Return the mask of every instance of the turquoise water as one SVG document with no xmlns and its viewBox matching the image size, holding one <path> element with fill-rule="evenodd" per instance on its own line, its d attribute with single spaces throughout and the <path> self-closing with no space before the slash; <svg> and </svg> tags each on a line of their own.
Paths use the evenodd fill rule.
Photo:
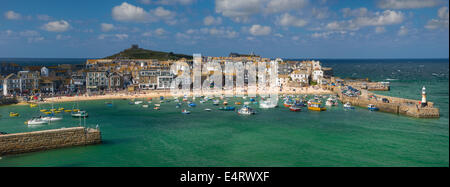
<svg viewBox="0 0 450 187">
<path fill-rule="evenodd" d="M 342 76 L 367 77 L 376 80 L 392 79 L 392 91 L 378 93 L 420 100 L 420 90 L 424 84 L 429 91 L 429 100 L 435 103 L 441 110 L 441 119 L 419 119 L 378 112 L 370 112 L 362 107 L 352 111 L 346 111 L 337 106 L 321 113 L 306 111 L 294 113 L 283 107 L 267 110 L 258 109 L 258 114 L 254 116 L 240 116 L 233 112 L 220 111 L 210 103 L 201 104 L 197 102 L 198 107 L 189 109 L 193 114 L 182 115 L 173 102 L 163 104 L 160 111 L 156 111 L 129 104 L 127 100 L 114 100 L 114 107 L 108 108 L 103 101 L 79 102 L 80 106 L 91 114 L 87 122 L 89 127 L 101 126 L 104 143 L 100 145 L 70 148 L 3 157 L 0 161 L 0 166 L 224 166 L 444 166 L 449 167 L 449 113 L 448 60 L 435 62 L 424 61 L 410 62 L 368 62 L 364 61 L 344 63 L 331 61 L 324 63 L 335 67 L 335 74 Z M 76 126 L 80 122 L 65 114 L 63 121 L 49 125 L 31 128 L 24 125 L 24 121 L 37 114 L 36 109 L 31 109 L 27 106 L 0 107 L 0 130 L 10 133 Z M 8 118 L 8 111 L 20 112 L 21 118 Z M 54 104 L 58 107 L 72 108 L 73 103 Z M 204 112 L 203 108 L 213 108 L 212 112 Z M 233 99 L 228 103 L 233 103 L 237 99 Z M 367 70 L 365 75 L 361 69 Z"/>
</svg>

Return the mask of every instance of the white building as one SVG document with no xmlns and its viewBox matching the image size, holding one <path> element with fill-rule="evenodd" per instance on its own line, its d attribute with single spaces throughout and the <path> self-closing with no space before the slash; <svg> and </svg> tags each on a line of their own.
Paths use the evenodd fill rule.
<svg viewBox="0 0 450 187">
<path fill-rule="evenodd" d="M 41 76 L 44 77 L 48 77 L 49 75 L 49 69 L 45 67 L 42 67 L 41 70 Z"/>
<path fill-rule="evenodd" d="M 294 71 L 290 74 L 292 81 L 302 83 L 309 83 L 309 77 L 310 77 L 308 73 L 306 72 L 308 71 L 302 70 L 296 70 Z"/>
</svg>

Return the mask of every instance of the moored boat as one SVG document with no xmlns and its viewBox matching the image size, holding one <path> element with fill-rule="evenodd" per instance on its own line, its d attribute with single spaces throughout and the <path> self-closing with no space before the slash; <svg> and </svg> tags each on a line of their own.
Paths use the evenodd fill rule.
<svg viewBox="0 0 450 187">
<path fill-rule="evenodd" d="M 267 100 L 260 103 L 260 108 L 267 109 L 271 108 L 275 108 L 278 107 L 277 103 L 273 103 L 269 100 Z"/>
<path fill-rule="evenodd" d="M 17 117 L 21 114 L 13 112 L 12 112 L 11 111 L 9 115 L 11 116 L 9 117 Z"/>
<path fill-rule="evenodd" d="M 253 109 L 248 106 L 244 106 L 240 109 L 239 109 L 238 113 L 242 115 L 253 115 L 257 113 L 253 110 Z"/>
<path fill-rule="evenodd" d="M 288 109 L 291 111 L 296 112 L 300 112 L 302 109 L 296 106 L 292 106 Z"/>
<path fill-rule="evenodd" d="M 369 110 L 372 111 L 377 111 L 380 109 L 378 108 L 373 104 L 369 104 L 368 107 Z"/>
<path fill-rule="evenodd" d="M 76 111 L 78 112 L 73 111 L 71 114 L 72 117 L 82 118 L 87 117 L 89 116 L 87 112 L 85 111 Z"/>
<path fill-rule="evenodd" d="M 48 122 L 42 119 L 44 118 L 41 117 L 33 117 L 33 118 L 25 122 L 25 124 L 30 125 L 38 125 L 47 124 Z"/>
<path fill-rule="evenodd" d="M 182 112 L 182 114 L 190 114 L 191 112 L 185 109 L 183 109 Z"/>
<path fill-rule="evenodd" d="M 235 109 L 235 107 L 227 106 L 228 107 L 223 107 L 219 108 L 219 110 L 226 111 L 234 111 Z"/>
<path fill-rule="evenodd" d="M 344 109 L 353 109 L 355 108 L 351 105 L 352 104 L 348 102 L 344 104 Z"/>
<path fill-rule="evenodd" d="M 311 102 L 309 106 L 308 105 L 308 110 L 315 111 L 326 111 L 326 108 L 322 107 L 322 104 L 317 102 Z"/>
</svg>

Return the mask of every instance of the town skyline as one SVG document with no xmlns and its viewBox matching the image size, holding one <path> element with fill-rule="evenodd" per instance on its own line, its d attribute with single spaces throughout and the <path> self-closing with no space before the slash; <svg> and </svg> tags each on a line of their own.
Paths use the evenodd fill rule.
<svg viewBox="0 0 450 187">
<path fill-rule="evenodd" d="M 217 0 L 213 1 L 201 0 L 125 0 L 73 1 L 56 2 L 47 0 L 41 1 L 18 0 L 6 2 L 5 6 L 0 7 L 0 50 L 0 58 L 102 58 L 119 51 L 133 44 L 139 44 L 142 48 L 160 51 L 188 54 L 201 53 L 206 56 L 225 56 L 231 52 L 248 53 L 252 52 L 268 58 L 282 57 L 291 59 L 302 58 L 316 59 L 323 58 L 448 58 L 449 42 L 449 20 L 448 1 L 438 0 L 381 0 L 340 2 L 335 0 L 312 1 L 308 0 L 250 0 L 246 1 L 230 0 Z"/>
</svg>

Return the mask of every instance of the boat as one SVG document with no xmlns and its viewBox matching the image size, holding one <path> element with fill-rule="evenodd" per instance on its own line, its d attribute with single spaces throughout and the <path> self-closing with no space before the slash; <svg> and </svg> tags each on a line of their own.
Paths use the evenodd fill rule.
<svg viewBox="0 0 450 187">
<path fill-rule="evenodd" d="M 57 109 L 60 111 L 66 110 L 64 109 L 66 108 L 61 108 L 63 107 Z"/>
<path fill-rule="evenodd" d="M 213 111 L 211 110 L 213 109 L 211 109 L 207 108 L 203 110 L 210 112 Z"/>
<path fill-rule="evenodd" d="M 284 106 L 288 108 L 292 106 L 293 104 L 293 102 L 289 100 L 286 100 L 283 104 Z"/>
<path fill-rule="evenodd" d="M 250 105 L 252 103 L 250 102 L 244 102 L 244 105 Z"/>
<path fill-rule="evenodd" d="M 303 100 L 298 100 L 295 102 L 295 106 L 298 107 L 306 107 L 307 106 Z"/>
<path fill-rule="evenodd" d="M 235 102 L 236 105 L 241 105 L 243 103 L 239 102 Z"/>
<path fill-rule="evenodd" d="M 25 122 L 25 124 L 30 125 L 38 125 L 47 124 L 48 122 L 49 121 L 45 121 L 42 117 L 33 117 L 33 118 Z"/>
<path fill-rule="evenodd" d="M 185 109 L 183 109 L 182 112 L 182 114 L 190 114 L 191 112 Z"/>
<path fill-rule="evenodd" d="M 369 110 L 372 111 L 377 111 L 380 109 L 378 108 L 373 104 L 369 104 L 368 107 Z"/>
<path fill-rule="evenodd" d="M 110 102 L 107 102 L 106 105 L 108 107 L 112 107 L 114 105 Z"/>
<path fill-rule="evenodd" d="M 291 111 L 296 112 L 300 112 L 302 109 L 300 107 L 294 106 L 292 106 L 288 109 Z"/>
<path fill-rule="evenodd" d="M 72 111 L 71 115 L 72 117 L 76 117 L 81 118 L 88 117 L 88 113 L 85 111 L 76 111 L 78 112 Z"/>
<path fill-rule="evenodd" d="M 194 103 L 191 103 L 190 102 L 189 107 L 195 107 L 198 106 Z"/>
<path fill-rule="evenodd" d="M 77 109 L 72 109 L 72 112 L 79 112 L 81 110 Z"/>
<path fill-rule="evenodd" d="M 228 103 L 229 102 L 225 101 L 224 100 L 223 105 L 227 106 L 225 105 L 228 105 Z"/>
<path fill-rule="evenodd" d="M 137 105 L 142 104 L 144 102 L 142 101 L 135 101 L 134 104 Z"/>
<path fill-rule="evenodd" d="M 154 110 L 160 110 L 160 107 L 154 107 Z"/>
<path fill-rule="evenodd" d="M 9 116 L 10 114 L 10 117 L 18 117 L 19 115 L 19 113 L 10 112 Z"/>
<path fill-rule="evenodd" d="M 49 110 L 45 109 L 41 109 L 40 112 L 47 112 Z"/>
<path fill-rule="evenodd" d="M 155 107 L 160 107 L 162 105 L 160 104 L 154 104 Z"/>
<path fill-rule="evenodd" d="M 218 106 L 219 104 L 219 100 L 214 100 L 213 103 L 213 105 Z"/>
<path fill-rule="evenodd" d="M 58 114 L 62 112 L 58 110 L 53 112 L 56 114 Z"/>
<path fill-rule="evenodd" d="M 38 106 L 37 104 L 33 103 L 32 102 L 29 106 L 31 107 L 29 108 L 34 108 Z"/>
<path fill-rule="evenodd" d="M 251 97 L 250 102 L 255 102 L 256 101 L 253 97 L 252 99 Z"/>
<path fill-rule="evenodd" d="M 63 119 L 64 118 L 59 117 L 55 117 L 55 116 L 51 114 L 52 115 L 49 115 L 45 117 L 44 117 L 41 119 L 47 122 L 50 122 L 59 121 Z"/>
<path fill-rule="evenodd" d="M 53 113 L 54 112 L 42 112 L 45 114 L 49 115 Z"/>
<path fill-rule="evenodd" d="M 344 109 L 353 109 L 355 108 L 351 105 L 352 104 L 348 102 L 344 104 Z"/>
<path fill-rule="evenodd" d="M 268 100 L 269 101 L 264 101 L 260 103 L 260 108 L 267 109 L 271 108 L 275 108 L 279 106 L 275 103 L 273 103 Z"/>
<path fill-rule="evenodd" d="M 72 112 L 72 110 L 65 110 L 66 113 L 68 113 Z"/>
<path fill-rule="evenodd" d="M 253 109 L 248 106 L 243 106 L 242 108 L 238 110 L 238 113 L 242 115 L 253 115 L 257 113 L 253 110 Z"/>
<path fill-rule="evenodd" d="M 228 107 L 223 107 L 219 108 L 219 110 L 226 111 L 234 111 L 235 109 L 235 107 L 227 106 Z"/>
<path fill-rule="evenodd" d="M 309 106 L 308 105 L 308 110 L 315 111 L 326 111 L 326 108 L 322 107 L 322 104 L 317 102 L 311 102 Z"/>
<path fill-rule="evenodd" d="M 143 108 L 148 108 L 150 106 L 148 105 L 142 105 Z"/>
</svg>

